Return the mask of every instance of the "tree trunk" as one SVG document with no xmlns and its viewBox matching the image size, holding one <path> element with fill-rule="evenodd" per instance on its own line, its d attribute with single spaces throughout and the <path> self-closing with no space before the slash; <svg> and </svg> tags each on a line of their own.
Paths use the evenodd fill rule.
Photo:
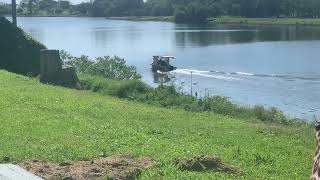
<svg viewBox="0 0 320 180">
<path fill-rule="evenodd" d="M 17 26 L 17 22 L 16 11 L 16 0 L 12 0 L 12 23 L 16 26 Z"/>
</svg>

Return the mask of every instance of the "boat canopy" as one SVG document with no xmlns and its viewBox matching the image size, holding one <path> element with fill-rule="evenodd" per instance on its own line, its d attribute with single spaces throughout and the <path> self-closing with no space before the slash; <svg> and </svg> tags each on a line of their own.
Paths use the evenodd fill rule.
<svg viewBox="0 0 320 180">
<path fill-rule="evenodd" d="M 160 58 L 167 58 L 174 59 L 174 56 L 160 56 Z"/>
</svg>

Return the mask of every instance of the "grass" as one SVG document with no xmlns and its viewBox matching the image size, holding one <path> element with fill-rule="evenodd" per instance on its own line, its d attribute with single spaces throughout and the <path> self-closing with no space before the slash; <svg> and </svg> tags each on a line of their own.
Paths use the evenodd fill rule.
<svg viewBox="0 0 320 180">
<path fill-rule="evenodd" d="M 122 20 L 139 21 L 174 21 L 174 17 L 172 16 L 126 16 L 124 17 L 108 17 L 108 19 L 117 20 Z"/>
<path fill-rule="evenodd" d="M 235 17 L 226 16 L 222 17 L 214 18 L 209 18 L 209 22 L 211 23 L 226 24 L 245 24 L 264 25 L 320 25 L 320 18 L 307 19 L 303 18 L 249 18 Z"/>
<path fill-rule="evenodd" d="M 149 156 L 158 160 L 159 164 L 155 167 L 143 172 L 139 178 L 144 179 L 273 179 L 308 179 L 311 169 L 315 143 L 312 127 L 306 125 L 296 126 L 285 126 L 252 122 L 247 120 L 232 118 L 211 113 L 197 113 L 176 109 L 166 109 L 131 101 L 122 100 L 92 92 L 74 90 L 41 84 L 35 79 L 14 74 L 4 71 L 0 71 L 0 121 L 1 126 L 0 137 L 0 158 L 18 162 L 28 159 L 35 159 L 55 161 L 75 160 L 96 156 L 102 153 L 110 155 L 117 154 L 128 154 L 136 156 Z M 241 168 L 242 173 L 236 174 L 179 171 L 174 165 L 174 159 L 179 158 L 190 157 L 203 154 L 219 156 L 226 162 Z"/>
</svg>

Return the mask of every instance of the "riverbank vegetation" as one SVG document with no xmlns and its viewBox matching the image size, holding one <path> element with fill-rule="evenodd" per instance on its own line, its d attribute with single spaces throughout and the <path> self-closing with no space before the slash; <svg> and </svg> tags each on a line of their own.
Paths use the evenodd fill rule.
<svg viewBox="0 0 320 180">
<path fill-rule="evenodd" d="M 72 16 L 87 16 L 89 15 L 84 13 L 86 12 L 82 12 L 82 5 L 74 5 L 69 2 L 71 1 L 67 1 L 61 0 L 62 1 L 48 0 L 21 0 L 19 4 L 17 10 L 17 14 L 20 16 Z"/>
<path fill-rule="evenodd" d="M 130 4 L 125 2 L 125 0 L 121 1 L 122 3 L 117 3 L 117 1 L 105 0 L 97 0 L 92 3 L 92 8 L 87 11 L 101 12 L 100 15 L 109 16 L 174 16 L 176 21 L 183 22 L 205 22 L 207 17 L 232 16 L 250 18 L 319 18 L 320 3 L 315 0 L 310 0 L 300 3 L 300 0 L 247 0 L 243 1 L 237 0 L 227 0 L 221 1 L 209 0 L 193 1 L 189 0 L 185 1 L 169 0 L 150 0 L 143 3 L 140 1 L 135 1 Z M 123 8 L 123 4 L 129 5 Z M 107 7 L 112 7 L 111 9 Z"/>
<path fill-rule="evenodd" d="M 258 25 L 320 25 L 320 19 L 318 18 L 250 18 L 240 17 L 226 16 L 222 16 L 220 17 L 211 17 L 207 18 L 207 23 L 212 24 L 239 24 Z M 121 17 L 108 17 L 108 19 L 117 20 L 142 21 L 167 21 L 174 22 L 176 17 L 172 16 L 123 16 Z"/>
<path fill-rule="evenodd" d="M 318 18 L 250 18 L 238 17 L 222 16 L 224 17 L 208 18 L 208 22 L 210 23 L 219 24 L 243 24 L 262 25 L 320 25 L 320 19 Z"/>
<path fill-rule="evenodd" d="M 223 115 L 233 117 L 244 119 L 249 119 L 253 121 L 259 121 L 271 123 L 276 123 L 288 125 L 293 124 L 306 124 L 302 119 L 292 119 L 276 108 L 267 108 L 258 105 L 251 107 L 238 104 L 226 97 L 220 96 L 212 96 L 197 98 L 193 96 L 182 93 L 174 86 L 161 86 L 154 88 L 151 87 L 139 80 L 121 81 L 108 80 L 97 76 L 79 75 L 83 90 L 88 90 L 106 95 L 122 98 L 166 108 L 176 108 L 194 112 L 212 112 Z"/>
<path fill-rule="evenodd" d="M 303 120 L 289 118 L 282 112 L 276 108 L 266 108 L 262 106 L 247 107 L 236 104 L 226 97 L 216 96 L 210 96 L 199 98 L 186 94 L 179 90 L 179 87 L 162 85 L 154 89 L 141 81 L 140 80 L 141 76 L 139 76 L 134 67 L 126 65 L 124 60 L 118 57 L 102 57 L 91 60 L 88 56 L 75 57 L 63 51 L 61 53 L 62 59 L 69 65 L 76 67 L 78 74 L 79 72 L 82 88 L 85 90 L 89 90 L 106 95 L 118 97 L 145 103 L 167 108 L 178 108 L 195 112 L 212 112 L 228 116 L 274 123 L 291 124 L 304 123 Z"/>
<path fill-rule="evenodd" d="M 285 126 L 277 124 L 268 124 L 224 116 L 209 112 L 190 112 L 179 109 L 167 109 L 132 101 L 123 100 L 105 95 L 88 91 L 82 91 L 41 84 L 36 79 L 6 72 L 0 70 L 0 121 L 1 125 L 0 137 L 0 162 L 20 162 L 33 159 L 57 162 L 64 162 L 70 160 L 80 160 L 95 157 L 100 155 L 107 156 L 122 154 L 137 156 L 151 157 L 157 161 L 157 165 L 140 173 L 139 179 L 179 179 L 183 178 L 192 179 L 263 179 L 267 178 L 282 179 L 302 179 L 309 177 L 314 151 L 314 141 L 312 128 L 307 125 L 293 126 Z M 213 155 L 221 157 L 224 161 L 240 168 L 241 172 L 236 174 L 210 171 L 198 172 L 183 170 L 179 170 L 175 163 L 177 159 L 191 158 L 197 155 Z"/>
</svg>

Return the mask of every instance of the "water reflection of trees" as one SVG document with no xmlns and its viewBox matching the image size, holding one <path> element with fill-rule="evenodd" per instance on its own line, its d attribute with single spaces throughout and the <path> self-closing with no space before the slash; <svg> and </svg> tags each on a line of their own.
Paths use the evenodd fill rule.
<svg viewBox="0 0 320 180">
<path fill-rule="evenodd" d="M 210 27 L 210 26 L 203 28 L 203 27 L 190 26 L 190 28 L 186 25 L 182 28 L 186 30 L 180 30 L 175 32 L 176 42 L 177 47 L 198 46 L 208 46 L 216 44 L 244 43 L 252 42 L 267 41 L 283 41 L 306 40 L 315 40 L 320 39 L 320 28 L 316 27 L 308 26 L 243 26 L 240 25 L 236 26 L 226 26 L 228 25 Z M 195 31 L 188 31 L 191 29 L 199 29 Z M 204 29 L 199 30 L 200 28 Z"/>
</svg>

